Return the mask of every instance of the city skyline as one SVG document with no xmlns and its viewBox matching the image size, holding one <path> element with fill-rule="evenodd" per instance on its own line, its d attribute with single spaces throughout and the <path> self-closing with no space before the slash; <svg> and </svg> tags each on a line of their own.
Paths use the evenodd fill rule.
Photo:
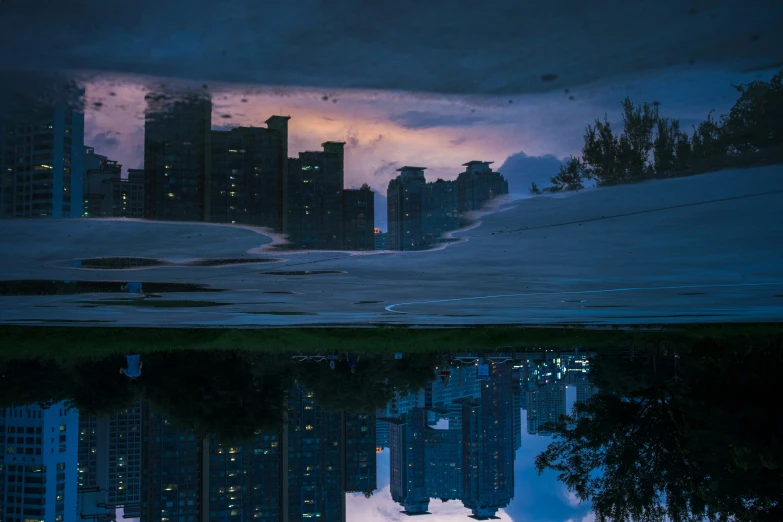
<svg viewBox="0 0 783 522">
<path fill-rule="evenodd" d="M 730 85 L 750 81 L 768 73 L 731 73 L 719 70 L 670 71 L 656 76 L 641 74 L 613 78 L 573 88 L 566 94 L 561 91 L 517 96 L 455 96 L 400 92 L 272 87 L 220 84 L 209 84 L 216 103 L 212 124 L 214 128 L 225 129 L 235 126 L 261 126 L 266 115 L 274 113 L 288 114 L 300 122 L 290 136 L 290 151 L 309 150 L 330 139 L 347 141 L 346 188 L 358 188 L 366 182 L 377 192 L 395 176 L 395 169 L 406 164 L 425 164 L 435 178 L 456 179 L 461 164 L 472 156 L 494 160 L 498 166 L 514 167 L 515 172 L 503 172 L 509 179 L 511 193 L 525 193 L 531 180 L 538 181 L 554 176 L 560 159 L 578 153 L 585 124 L 606 112 L 613 123 L 620 122 L 619 103 L 628 94 L 636 101 L 658 101 L 667 114 L 680 119 L 684 129 L 702 120 L 712 108 L 718 113 L 728 110 L 736 96 Z M 92 77 L 86 83 L 86 141 L 98 149 L 101 141 L 110 146 L 104 152 L 128 166 L 141 167 L 145 85 L 157 85 L 161 81 L 129 76 Z M 520 152 L 526 156 L 521 168 L 530 172 L 528 177 L 519 173 Z M 202 85 L 171 81 L 172 85 Z"/>
</svg>

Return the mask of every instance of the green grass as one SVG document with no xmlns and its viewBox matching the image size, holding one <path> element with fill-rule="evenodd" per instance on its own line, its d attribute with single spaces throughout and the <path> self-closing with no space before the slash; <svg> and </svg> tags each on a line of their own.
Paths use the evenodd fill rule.
<svg viewBox="0 0 783 522">
<path fill-rule="evenodd" d="M 267 328 L 260 329 L 200 328 L 189 329 L 94 326 L 0 326 L 0 358 L 41 357 L 99 357 L 113 354 L 140 353 L 191 349 L 204 350 L 247 350 L 280 353 L 321 353 L 338 350 L 371 354 L 406 353 L 441 351 L 492 351 L 546 347 L 573 348 L 593 348 L 663 341 L 676 345 L 704 338 L 742 341 L 752 339 L 779 337 L 783 335 L 783 324 L 719 324 L 713 325 L 670 325 L 658 329 L 609 327 L 598 329 L 588 329 L 572 327 L 544 328 L 505 326 L 484 326 L 468 328 L 413 328 L 393 326 L 358 328 Z"/>
</svg>

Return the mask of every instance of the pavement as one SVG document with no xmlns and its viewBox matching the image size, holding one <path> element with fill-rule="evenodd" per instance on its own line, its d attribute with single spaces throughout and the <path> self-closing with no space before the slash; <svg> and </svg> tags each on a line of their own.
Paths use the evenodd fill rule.
<svg viewBox="0 0 783 522">
<path fill-rule="evenodd" d="M 567 194 L 512 198 L 480 217 L 475 226 L 452 234 L 461 241 L 429 252 L 287 252 L 274 249 L 275 237 L 260 229 L 222 225 L 114 220 L 17 220 L 4 222 L 0 234 L 0 278 L 5 281 L 37 279 L 54 280 L 168 282 L 201 284 L 221 292 L 161 292 L 161 297 L 138 300 L 119 293 L 63 295 L 0 296 L 0 323 L 183 327 L 237 327 L 395 324 L 424 325 L 509 324 L 638 324 L 783 321 L 783 166 L 773 166 L 581 191 Z M 160 259 L 168 265 L 128 270 L 78 268 L 74 260 L 108 256 Z M 204 267 L 193 264 L 200 259 L 263 259 L 263 263 Z"/>
</svg>

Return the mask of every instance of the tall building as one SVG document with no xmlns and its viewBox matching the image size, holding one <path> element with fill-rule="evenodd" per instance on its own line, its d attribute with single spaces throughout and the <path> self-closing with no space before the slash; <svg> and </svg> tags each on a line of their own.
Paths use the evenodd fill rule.
<svg viewBox="0 0 783 522">
<path fill-rule="evenodd" d="M 144 218 L 144 169 L 128 169 L 128 175 L 126 179 L 115 180 L 112 184 L 113 217 Z"/>
<path fill-rule="evenodd" d="M 346 492 L 373 492 L 376 488 L 376 418 L 375 414 L 343 412 L 344 432 L 343 442 L 344 446 L 344 471 L 345 481 L 343 489 Z"/>
<path fill-rule="evenodd" d="M 226 131 L 211 131 L 212 162 L 211 175 L 211 222 L 236 223 L 268 227 L 274 230 L 282 230 L 282 189 L 284 174 L 283 166 L 287 164 L 287 117 L 275 116 L 266 121 L 269 128 L 239 127 Z"/>
<path fill-rule="evenodd" d="M 255 520 L 263 522 L 278 522 L 282 515 L 280 507 L 282 491 L 281 482 L 281 429 L 257 431 L 253 440 L 241 443 L 225 444 L 212 437 L 208 443 L 209 465 L 201 474 L 207 482 L 208 498 L 202 502 L 203 509 L 202 518 L 208 513 L 208 520 L 234 521 Z"/>
<path fill-rule="evenodd" d="M 434 182 L 427 183 L 424 196 L 423 234 L 429 244 L 435 243 L 447 232 L 459 228 L 458 199 L 458 187 L 456 181 L 446 181 L 439 179 Z"/>
<path fill-rule="evenodd" d="M 374 193 L 366 184 L 360 189 L 347 189 L 342 191 L 342 250 L 362 251 L 375 249 L 374 218 Z"/>
<path fill-rule="evenodd" d="M 484 519 L 495 516 L 497 510 L 508 505 L 514 494 L 514 474 L 513 463 L 515 458 L 513 428 L 513 386 L 510 366 L 490 363 L 490 380 L 482 381 L 481 400 L 463 404 L 463 467 L 464 471 L 463 492 L 463 503 L 466 508 L 471 509 L 473 518 Z"/>
<path fill-rule="evenodd" d="M 344 142 L 324 142 L 322 151 L 299 152 L 298 158 L 289 158 L 285 188 L 283 231 L 292 246 L 298 249 L 329 249 L 340 250 L 342 241 L 342 194 L 344 183 Z"/>
<path fill-rule="evenodd" d="M 406 166 L 397 170 L 402 174 L 390 181 L 387 190 L 388 240 L 390 250 L 418 250 L 425 247 L 425 240 L 423 223 L 424 215 L 424 200 L 426 188 L 424 173 L 425 167 Z"/>
<path fill-rule="evenodd" d="M 429 496 L 427 490 L 426 473 L 427 467 L 426 463 L 424 429 L 426 425 L 426 412 L 422 409 L 416 408 L 406 413 L 402 419 L 390 421 L 390 491 L 393 500 L 404 507 L 403 513 L 407 515 L 414 515 L 427 514 L 429 502 Z"/>
<path fill-rule="evenodd" d="M 294 386 L 289 392 L 285 445 L 287 456 L 287 466 L 284 478 L 284 520 L 297 520 L 312 519 L 327 522 L 339 522 L 345 520 L 344 468 L 345 454 L 342 413 L 322 409 L 316 402 L 313 392 Z"/>
<path fill-rule="evenodd" d="M 530 434 L 536 434 L 547 435 L 552 433 L 545 429 L 545 424 L 557 422 L 561 415 L 565 415 L 566 411 L 566 399 L 565 384 L 561 381 L 552 381 L 542 385 L 536 386 L 532 390 L 528 390 L 526 398 L 527 404 L 527 432 Z"/>
<path fill-rule="evenodd" d="M 466 167 L 465 172 L 459 174 L 457 179 L 458 193 L 458 209 L 460 213 L 479 210 L 495 197 L 508 193 L 508 184 L 504 177 L 499 173 L 492 171 L 489 165 L 494 162 L 480 161 L 471 161 L 462 165 Z"/>
<path fill-rule="evenodd" d="M 172 100 L 166 95 L 153 93 L 146 96 L 148 104 L 145 125 L 144 159 L 145 171 L 145 197 L 144 210 L 145 218 L 160 220 L 191 221 L 211 221 L 211 172 L 211 99 L 196 95 L 185 95 Z"/>
<path fill-rule="evenodd" d="M 78 466 L 78 485 L 80 493 L 98 489 L 105 493 L 100 497 L 109 514 L 119 507 L 124 507 L 126 514 L 140 513 L 141 503 L 142 437 L 142 401 L 137 401 L 129 408 L 101 418 L 91 415 L 82 415 L 79 419 Z"/>
<path fill-rule="evenodd" d="M 24 406 L 0 410 L 0 504 L 0 518 L 5 522 L 41 521 L 75 522 L 77 513 L 78 412 L 69 408 L 64 401 L 45 408 L 35 405 Z"/>
<path fill-rule="evenodd" d="M 4 138 L 0 140 L 0 164 L 4 172 L 0 177 L 0 217 L 80 217 L 82 213 L 84 114 L 69 108 L 57 107 L 32 112 L 24 118 L 18 118 L 5 124 Z"/>
</svg>

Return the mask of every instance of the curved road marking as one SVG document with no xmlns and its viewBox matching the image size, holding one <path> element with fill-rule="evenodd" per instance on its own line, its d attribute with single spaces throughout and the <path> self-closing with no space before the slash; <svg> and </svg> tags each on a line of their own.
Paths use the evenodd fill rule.
<svg viewBox="0 0 783 522">
<path fill-rule="evenodd" d="M 408 314 L 408 312 L 402 312 L 394 309 L 395 307 L 407 305 L 426 304 L 499 298 L 529 296 L 554 295 L 568 295 L 610 293 L 638 291 L 682 289 L 715 288 L 750 287 L 783 285 L 781 282 L 768 282 L 766 283 L 751 283 L 695 285 L 682 285 L 651 287 L 632 287 L 594 290 L 551 292 L 534 292 L 471 297 L 425 301 L 399 303 L 390 305 L 385 307 L 385 311 L 402 314 Z"/>
</svg>

